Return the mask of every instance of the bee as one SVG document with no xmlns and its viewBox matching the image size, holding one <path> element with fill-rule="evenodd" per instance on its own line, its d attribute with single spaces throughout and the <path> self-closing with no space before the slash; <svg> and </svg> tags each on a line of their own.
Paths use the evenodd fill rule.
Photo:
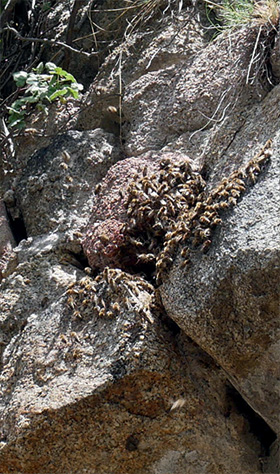
<svg viewBox="0 0 280 474">
<path fill-rule="evenodd" d="M 191 232 L 189 228 L 188 231 L 184 233 L 182 237 L 182 241 L 185 242 L 190 238 L 191 234 Z"/>
<path fill-rule="evenodd" d="M 273 152 L 271 148 L 267 148 L 269 149 L 264 150 L 263 155 L 258 161 L 261 165 L 265 159 L 266 160 L 270 157 L 272 156 Z"/>
<path fill-rule="evenodd" d="M 73 314 L 75 318 L 82 319 L 82 316 L 78 310 L 75 310 Z"/>
<path fill-rule="evenodd" d="M 214 211 L 215 212 L 205 211 L 204 214 L 210 221 L 215 217 L 217 216 L 217 213 Z"/>
<path fill-rule="evenodd" d="M 232 189 L 231 192 L 231 196 L 235 198 L 239 198 L 240 196 L 240 192 L 238 190 L 234 189 Z"/>
<path fill-rule="evenodd" d="M 190 259 L 188 257 L 182 261 L 179 266 L 179 268 L 183 270 L 185 267 L 186 269 L 186 266 L 190 263 Z"/>
<path fill-rule="evenodd" d="M 170 167 L 171 166 L 171 162 L 169 158 L 164 158 L 160 161 L 159 165 L 160 163 L 160 168 L 162 169 L 166 169 Z"/>
<path fill-rule="evenodd" d="M 237 178 L 235 178 L 233 182 L 238 185 L 243 186 L 245 187 L 245 183 L 243 179 Z"/>
<path fill-rule="evenodd" d="M 114 311 L 119 312 L 120 312 L 120 306 L 118 302 L 114 302 L 116 303 L 113 303 L 112 308 Z"/>
<path fill-rule="evenodd" d="M 203 215 L 199 218 L 199 222 L 202 224 L 206 225 L 210 225 L 210 220 L 204 215 Z"/>
<path fill-rule="evenodd" d="M 259 174 L 261 170 L 259 165 L 258 163 L 254 163 L 253 166 L 253 168 L 254 172 Z"/>
<path fill-rule="evenodd" d="M 71 287 L 67 290 L 66 294 L 71 295 L 73 295 L 78 294 L 78 290 L 76 289 L 72 286 L 73 287 Z"/>
<path fill-rule="evenodd" d="M 142 254 L 138 255 L 138 262 L 145 263 L 143 264 L 147 263 L 150 263 L 154 261 L 155 259 L 155 255 L 151 253 L 147 254 Z"/>
<path fill-rule="evenodd" d="M 168 210 L 172 217 L 174 217 L 176 215 L 176 211 L 175 207 L 172 202 L 168 202 Z"/>
<path fill-rule="evenodd" d="M 34 128 L 28 128 L 24 129 L 24 135 L 33 136 L 39 133 L 39 130 L 38 130 Z"/>
<path fill-rule="evenodd" d="M 188 247 L 184 247 L 181 251 L 181 253 L 180 253 L 183 258 L 188 257 L 190 254 L 190 249 Z"/>
<path fill-rule="evenodd" d="M 98 195 L 101 189 L 101 183 L 98 183 L 95 187 L 94 191 L 95 195 Z"/>
<path fill-rule="evenodd" d="M 163 205 L 158 212 L 157 214 L 158 218 L 161 218 L 162 216 L 167 214 L 167 210 L 165 206 L 164 208 Z"/>
<path fill-rule="evenodd" d="M 112 318 L 114 315 L 112 311 L 108 311 L 106 314 L 106 315 L 108 318 Z"/>
<path fill-rule="evenodd" d="M 130 237 L 129 239 L 129 243 L 130 243 L 137 248 L 143 248 L 144 246 L 144 245 L 140 240 Z"/>
<path fill-rule="evenodd" d="M 152 209 L 148 212 L 147 217 L 147 219 L 150 220 L 154 217 L 154 210 Z"/>
<path fill-rule="evenodd" d="M 124 276 L 123 272 L 119 272 L 119 274 L 117 274 L 114 278 L 114 283 L 116 283 L 116 284 L 122 281 L 124 277 Z"/>
<path fill-rule="evenodd" d="M 211 223 L 211 226 L 216 226 L 221 224 L 222 222 L 222 220 L 220 218 L 216 217 L 216 219 L 215 217 Z"/>
<path fill-rule="evenodd" d="M 92 275 L 92 269 L 89 267 L 85 267 L 84 270 L 84 272 L 88 275 Z"/>
<path fill-rule="evenodd" d="M 246 190 L 245 184 L 243 185 L 239 185 L 241 184 L 234 183 L 234 186 L 233 184 L 232 189 L 233 189 L 237 191 L 241 194 L 242 193 Z"/>
<path fill-rule="evenodd" d="M 68 169 L 68 165 L 64 162 L 62 163 L 60 163 L 59 167 L 62 169 L 67 170 Z"/>
<path fill-rule="evenodd" d="M 138 220 L 142 221 L 145 220 L 145 210 L 142 206 L 142 208 L 139 208 L 137 211 L 137 215 L 136 213 Z"/>
<path fill-rule="evenodd" d="M 104 268 L 103 273 L 104 278 L 107 283 L 109 283 L 110 279 L 110 274 L 109 276 L 110 270 L 108 266 Z"/>
<path fill-rule="evenodd" d="M 99 237 L 99 239 L 103 244 L 107 244 L 110 240 L 109 236 L 105 234 L 101 234 Z"/>
<path fill-rule="evenodd" d="M 68 342 L 67 338 L 64 334 L 60 334 L 59 339 L 60 337 L 60 339 L 63 343 L 67 343 Z"/>
<path fill-rule="evenodd" d="M 87 306 L 89 302 L 89 300 L 88 299 L 84 299 L 82 302 L 83 307 L 84 306 Z"/>
<path fill-rule="evenodd" d="M 72 331 L 70 334 L 70 336 L 76 340 L 76 341 L 80 343 L 81 342 L 76 332 Z"/>
<path fill-rule="evenodd" d="M 74 309 L 75 307 L 75 302 L 73 296 L 69 296 L 67 300 L 67 304 L 71 307 L 70 308 Z"/>
<path fill-rule="evenodd" d="M 207 252 L 212 242 L 211 240 L 206 240 L 203 244 L 201 248 L 202 252 L 205 253 Z"/>
<path fill-rule="evenodd" d="M 199 237 L 204 240 L 204 239 L 208 240 L 211 235 L 211 230 L 208 228 L 204 230 L 201 230 L 199 233 Z"/>
<path fill-rule="evenodd" d="M 224 189 L 219 193 L 219 197 L 226 198 L 229 196 L 229 192 L 225 189 Z"/>
<path fill-rule="evenodd" d="M 132 216 L 134 212 L 134 208 L 129 205 L 127 209 L 127 216 L 130 217 Z"/>
<path fill-rule="evenodd" d="M 102 308 L 99 312 L 98 316 L 99 314 L 99 317 L 103 318 L 105 315 L 105 308 Z"/>
<path fill-rule="evenodd" d="M 167 255 L 164 255 L 163 260 L 163 265 L 166 267 L 173 263 L 173 259 Z"/>
<path fill-rule="evenodd" d="M 83 237 L 83 233 L 78 231 L 77 231 L 73 233 L 74 236 L 78 238 L 82 238 Z"/>
<path fill-rule="evenodd" d="M 73 358 L 76 359 L 80 358 L 81 356 L 81 352 L 78 348 L 74 348 L 73 352 L 72 353 Z"/>
<path fill-rule="evenodd" d="M 180 409 L 186 404 L 186 400 L 182 398 L 179 399 L 172 403 L 172 405 L 170 409 L 170 411 L 171 411 L 175 410 Z"/>
<path fill-rule="evenodd" d="M 112 114 L 117 114 L 118 112 L 116 107 L 114 106 L 108 106 L 107 109 L 108 112 Z"/>
<path fill-rule="evenodd" d="M 198 202 L 195 207 L 194 209 L 195 213 L 199 213 L 203 211 L 205 208 L 205 204 L 202 202 Z"/>
<path fill-rule="evenodd" d="M 69 153 L 65 150 L 63 152 L 62 150 L 62 155 L 63 159 L 66 163 L 70 162 L 71 158 Z"/>
<path fill-rule="evenodd" d="M 66 181 L 67 181 L 71 183 L 73 182 L 73 178 L 69 175 L 68 175 L 65 177 Z"/>
<path fill-rule="evenodd" d="M 210 196 L 206 199 L 205 203 L 206 201 L 206 205 L 211 205 L 213 203 L 213 199 L 212 196 Z"/>
<path fill-rule="evenodd" d="M 152 226 L 152 228 L 155 232 L 156 233 L 161 233 L 164 229 L 161 223 L 159 222 L 158 222 Z"/>
<path fill-rule="evenodd" d="M 167 183 L 165 182 L 163 183 L 162 183 L 158 189 L 158 191 L 157 191 L 159 195 L 161 195 L 165 194 L 168 190 L 169 189 Z"/>
<path fill-rule="evenodd" d="M 228 202 L 224 201 L 222 202 L 220 202 L 219 205 L 220 209 L 224 209 L 222 210 L 228 209 L 229 205 Z"/>
<path fill-rule="evenodd" d="M 230 197 L 228 200 L 229 205 L 236 206 L 237 202 L 237 199 L 233 197 Z"/>
<path fill-rule="evenodd" d="M 211 192 L 211 196 L 210 196 L 212 199 L 217 197 L 224 188 L 224 186 L 220 185 L 212 191 Z"/>
</svg>

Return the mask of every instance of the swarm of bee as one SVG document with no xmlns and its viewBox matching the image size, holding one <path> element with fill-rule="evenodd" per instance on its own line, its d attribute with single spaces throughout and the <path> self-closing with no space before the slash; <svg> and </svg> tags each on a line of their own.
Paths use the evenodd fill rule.
<svg viewBox="0 0 280 474">
<path fill-rule="evenodd" d="M 206 193 L 206 184 L 198 170 L 194 169 L 191 160 L 184 157 L 176 161 L 168 155 L 159 160 L 159 172 L 151 174 L 145 166 L 141 176 L 136 175 L 128 187 L 126 203 L 127 222 L 118 224 L 121 237 L 112 243 L 106 236 L 105 257 L 112 254 L 112 266 L 122 263 L 130 273 L 117 268 L 106 266 L 100 274 L 94 278 L 88 276 L 71 286 L 67 292 L 67 303 L 76 318 L 83 318 L 94 315 L 110 319 L 125 311 L 132 311 L 140 316 L 141 321 L 153 322 L 152 309 L 157 307 L 155 285 L 161 284 L 179 250 L 181 257 L 181 268 L 185 268 L 190 262 L 191 253 L 197 251 L 206 253 L 211 245 L 215 228 L 221 224 L 225 211 L 235 206 L 248 187 L 256 183 L 259 174 L 272 154 L 270 139 L 258 154 L 245 165 L 232 173 L 228 178 L 224 178 L 217 187 Z M 149 273 L 155 280 L 152 285 L 146 281 Z M 144 278 L 138 275 L 144 271 Z"/>
<path fill-rule="evenodd" d="M 153 323 L 153 318 L 150 309 L 154 296 L 154 287 L 140 277 L 135 275 L 131 275 L 118 269 L 113 269 L 106 267 L 99 275 L 94 278 L 88 276 L 75 283 L 68 287 L 67 294 L 67 304 L 73 311 L 73 317 L 81 319 L 95 315 L 104 318 L 111 319 L 118 315 L 120 312 L 133 310 L 138 314 L 140 318 Z"/>
<path fill-rule="evenodd" d="M 248 187 L 255 183 L 260 172 L 272 153 L 270 139 L 258 154 L 245 165 L 232 173 L 228 178 L 224 178 L 218 186 L 209 193 L 204 192 L 206 184 L 199 172 L 193 169 L 190 161 L 180 160 L 176 163 L 168 158 L 163 158 L 160 162 L 160 172 L 147 177 L 147 169 L 144 169 L 141 177 L 136 177 L 128 189 L 128 198 L 126 203 L 128 222 L 125 226 L 124 234 L 126 234 L 128 243 L 133 247 L 136 254 L 136 263 L 151 264 L 155 266 L 155 273 L 157 285 L 161 283 L 172 263 L 175 255 L 180 247 L 182 260 L 181 267 L 186 267 L 190 262 L 190 252 L 194 249 L 198 249 L 203 252 L 207 252 L 212 242 L 212 236 L 215 228 L 221 224 L 224 211 L 236 205 L 238 200 Z"/>
</svg>

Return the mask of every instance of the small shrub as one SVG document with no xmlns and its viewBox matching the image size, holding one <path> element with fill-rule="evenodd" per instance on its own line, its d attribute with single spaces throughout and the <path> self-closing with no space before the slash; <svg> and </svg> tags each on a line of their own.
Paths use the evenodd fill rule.
<svg viewBox="0 0 280 474">
<path fill-rule="evenodd" d="M 24 119 L 26 115 L 32 111 L 33 104 L 36 105 L 37 110 L 44 110 L 47 114 L 47 109 L 48 105 L 58 99 L 62 103 L 66 103 L 67 98 L 71 97 L 75 99 L 78 99 L 83 86 L 77 82 L 73 76 L 53 63 L 50 62 L 45 64 L 41 63 L 29 73 L 25 71 L 20 71 L 13 74 L 14 81 L 21 90 L 22 88 L 23 96 L 14 101 L 9 109 L 9 123 L 11 127 L 15 127 L 21 129 L 26 126 Z"/>
<path fill-rule="evenodd" d="M 222 24 L 218 29 L 229 29 L 237 26 L 255 21 L 261 24 L 268 23 L 276 27 L 280 17 L 280 4 L 279 0 L 265 0 L 256 2 L 252 0 L 224 0 L 220 3 L 217 3 L 213 0 L 205 0 L 208 9 L 214 9 L 218 14 L 219 19 L 221 20 Z"/>
</svg>

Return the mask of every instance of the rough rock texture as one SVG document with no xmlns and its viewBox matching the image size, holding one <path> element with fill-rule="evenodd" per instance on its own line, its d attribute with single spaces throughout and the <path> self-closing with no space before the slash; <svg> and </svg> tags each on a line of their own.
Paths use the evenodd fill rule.
<svg viewBox="0 0 280 474">
<path fill-rule="evenodd" d="M 69 103 L 69 108 L 52 106 L 48 117 L 33 113 L 29 128 L 13 138 L 16 156 L 10 158 L 8 146 L 1 161 L 0 197 L 8 210 L 10 222 L 1 206 L 1 249 L 8 247 L 0 290 L 0 474 L 125 474 L 278 473 L 279 443 L 274 432 L 278 431 L 279 305 L 279 159 L 280 140 L 278 55 L 279 33 L 271 24 L 250 24 L 212 40 L 203 2 L 164 0 L 137 23 L 132 10 L 118 17 L 123 2 L 70 2 L 66 9 L 54 1 L 46 18 L 46 24 L 55 30 L 56 39 L 65 40 L 71 15 L 78 4 L 71 43 L 89 53 L 99 46 L 101 53 L 86 60 L 46 46 L 45 58 L 57 54 L 79 80 L 91 85 L 79 104 Z M 220 215 L 209 236 L 203 223 L 197 234 L 206 238 L 204 250 L 187 234 L 182 240 L 182 231 L 193 210 L 221 182 L 243 164 L 247 168 L 244 189 Z M 270 138 L 274 150 L 269 162 L 246 166 Z M 134 243 L 133 251 L 138 260 L 131 266 L 131 254 L 115 253 L 126 242 Z M 171 176 L 163 202 L 152 188 Z M 162 279 L 156 280 L 161 256 L 169 261 Z M 160 160 L 172 156 L 172 177 Z M 181 235 L 177 242 L 173 233 L 179 218 Z M 10 220 L 17 243 L 11 239 Z M 187 172 L 189 157 L 194 171 Z M 140 195 L 146 186 L 147 199 Z M 182 258 L 190 263 L 181 268 Z M 155 214 L 160 222 L 152 221 Z"/>
<path fill-rule="evenodd" d="M 217 234 L 207 255 L 202 257 L 194 252 L 191 258 L 192 262 L 185 273 L 178 269 L 178 261 L 176 261 L 168 280 L 161 290 L 164 305 L 169 315 L 202 347 L 216 359 L 229 374 L 233 382 L 257 412 L 263 416 L 274 430 L 279 431 L 279 368 L 279 274 L 280 261 L 279 250 L 280 245 L 279 230 L 280 221 L 279 212 L 279 133 L 273 142 L 274 152 L 269 166 L 262 178 L 232 211 Z"/>
<path fill-rule="evenodd" d="M 187 155 L 167 153 L 148 153 L 136 158 L 129 158 L 118 163 L 111 168 L 97 190 L 97 194 L 86 229 L 85 237 L 83 241 L 83 248 L 90 264 L 93 269 L 109 266 L 120 268 L 129 268 L 137 263 L 137 254 L 146 254 L 151 248 L 138 240 L 133 239 L 133 232 L 138 237 L 139 228 L 135 231 L 130 223 L 135 221 L 134 217 L 130 220 L 129 208 L 133 201 L 137 202 L 137 193 L 140 189 L 134 188 L 134 184 L 141 176 L 147 183 L 146 193 L 141 193 L 139 204 L 144 204 L 146 200 L 155 195 L 154 189 L 149 183 L 163 172 L 165 175 L 165 170 L 161 169 L 161 163 L 167 161 L 174 166 L 179 162 L 188 166 L 191 162 Z M 142 241 L 149 240 L 148 236 L 150 229 L 147 233 L 148 225 L 148 219 L 143 215 Z M 153 203 L 154 212 L 162 207 L 160 202 L 166 195 L 164 191 L 158 200 L 157 206 Z M 131 226 L 131 236 L 127 234 Z M 134 213 L 138 214 L 138 205 Z M 149 207 L 151 213 L 153 208 Z"/>
<path fill-rule="evenodd" d="M 80 230 L 87 220 L 92 206 L 93 189 L 103 176 L 111 165 L 121 157 L 116 138 L 100 129 L 87 132 L 70 131 L 65 134 L 57 136 L 49 146 L 38 151 L 30 158 L 19 179 L 14 185 L 17 203 L 23 217 L 28 236 L 42 234 L 53 230 L 64 231 L 71 228 L 72 231 Z"/>
<path fill-rule="evenodd" d="M 5 205 L 3 201 L 0 201 L 0 281 L 5 274 L 6 266 L 7 261 L 12 253 L 12 249 L 15 245 L 15 243 L 10 227 L 7 216 Z"/>
<path fill-rule="evenodd" d="M 224 375 L 200 349 L 183 336 L 175 339 L 156 314 L 140 312 L 151 297 L 151 287 L 145 283 L 141 290 L 141 280 L 123 274 L 115 297 L 119 299 L 121 287 L 125 293 L 137 283 L 140 293 L 135 294 L 137 305 L 133 306 L 132 294 L 127 305 L 122 299 L 120 312 L 113 317 L 100 317 L 93 306 L 81 319 L 73 315 L 70 298 L 76 286 L 70 285 L 68 291 L 45 309 L 38 309 L 29 316 L 17 336 L 13 338 L 4 354 L 1 381 L 2 401 L 1 405 L 2 435 L 0 460 L 2 469 L 8 473 L 15 471 L 49 473 L 65 472 L 82 473 L 158 473 L 183 472 L 196 473 L 198 468 L 204 473 L 237 471 L 252 473 L 259 472 L 256 452 L 260 452 L 259 443 L 250 432 L 250 426 L 237 409 L 227 394 Z M 69 273 L 60 271 L 60 288 L 69 281 Z M 175 401 L 181 399 L 185 402 L 180 408 L 169 411 Z M 84 288 L 83 281 L 77 271 L 77 288 Z M 35 442 L 43 437 L 44 443 Z"/>
</svg>

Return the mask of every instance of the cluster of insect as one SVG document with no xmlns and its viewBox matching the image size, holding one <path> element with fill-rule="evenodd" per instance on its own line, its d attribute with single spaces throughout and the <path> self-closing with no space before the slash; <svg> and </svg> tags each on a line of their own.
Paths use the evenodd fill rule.
<svg viewBox="0 0 280 474">
<path fill-rule="evenodd" d="M 163 282 L 176 255 L 180 255 L 179 266 L 183 269 L 190 265 L 192 253 L 197 252 L 206 253 L 211 245 L 214 231 L 221 223 L 226 211 L 236 205 L 239 199 L 249 186 L 253 185 L 272 153 L 269 140 L 259 153 L 246 164 L 235 171 L 227 178 L 223 179 L 218 186 L 209 192 L 206 192 L 206 183 L 199 172 L 193 168 L 192 161 L 186 158 L 176 161 L 168 156 L 160 160 L 158 173 L 151 174 L 146 166 L 140 176 L 136 175 L 128 187 L 126 203 L 127 221 L 122 227 L 122 233 L 125 237 L 125 244 L 121 244 L 120 251 L 126 252 L 133 263 L 129 268 L 129 273 L 118 268 L 105 267 L 97 277 L 86 277 L 70 287 L 67 292 L 67 302 L 73 311 L 74 317 L 81 318 L 95 313 L 100 317 L 113 318 L 121 311 L 131 310 L 147 321 L 154 322 L 151 309 L 155 303 L 156 296 L 155 287 Z M 152 284 L 148 283 L 147 278 L 148 273 Z"/>
<path fill-rule="evenodd" d="M 190 161 L 186 160 L 175 162 L 168 158 L 161 159 L 159 173 L 147 176 L 147 169 L 144 169 L 142 176 L 135 179 L 129 186 L 127 204 L 128 223 L 126 227 L 126 233 L 129 237 L 131 245 L 135 247 L 138 263 L 155 265 L 155 272 L 156 284 L 161 284 L 165 277 L 179 249 L 181 256 L 181 268 L 186 267 L 190 262 L 191 251 L 198 249 L 203 252 L 207 252 L 212 242 L 213 233 L 216 227 L 220 225 L 225 211 L 237 204 L 238 200 L 247 187 L 255 183 L 262 168 L 271 155 L 271 145 L 269 140 L 260 152 L 244 166 L 233 172 L 228 178 L 224 178 L 215 189 L 207 193 L 205 190 L 206 184 L 199 172 L 193 169 Z"/>
<path fill-rule="evenodd" d="M 136 312 L 141 319 L 153 323 L 153 318 L 151 312 L 151 308 L 154 297 L 154 288 L 142 278 L 135 275 L 131 275 L 119 269 L 113 269 L 106 267 L 99 275 L 94 278 L 88 276 L 69 286 L 67 292 L 67 304 L 71 309 L 75 318 L 83 319 L 95 315 L 102 318 L 112 319 L 120 313 L 120 309 L 130 311 Z"/>
</svg>

